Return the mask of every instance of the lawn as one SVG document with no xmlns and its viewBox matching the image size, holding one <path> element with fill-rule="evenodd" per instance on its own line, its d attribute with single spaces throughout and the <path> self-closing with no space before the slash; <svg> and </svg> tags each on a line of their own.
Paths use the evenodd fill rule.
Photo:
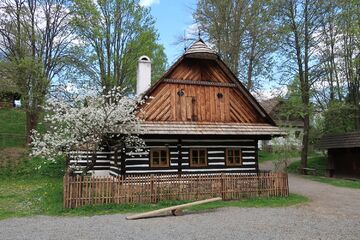
<svg viewBox="0 0 360 240">
<path fill-rule="evenodd" d="M 325 177 L 325 170 L 323 170 L 327 168 L 327 161 L 325 156 L 318 156 L 314 157 L 309 157 L 308 162 L 308 168 L 318 169 L 317 170 L 317 176 L 307 175 L 306 177 L 309 179 L 329 184 L 340 187 L 344 187 L 351 188 L 360 189 L 360 180 L 351 180 Z M 288 168 L 288 172 L 293 173 L 298 173 L 298 170 L 300 166 L 300 161 L 296 161 L 292 163 L 291 163 Z"/>
<path fill-rule="evenodd" d="M 129 213 L 138 213 L 189 202 L 190 201 L 163 201 L 156 204 L 126 204 L 118 205 L 112 204 L 103 206 L 95 205 L 82 207 L 75 209 L 64 209 L 62 195 L 62 177 L 30 177 L 28 178 L 4 178 L 0 179 L 0 219 L 39 215 L 66 216 L 88 216 L 102 214 Z M 307 202 L 308 198 L 298 195 L 292 194 L 286 198 L 282 197 L 262 198 L 245 199 L 238 201 L 221 201 L 190 207 L 185 211 L 204 211 L 217 208 L 226 207 L 282 207 Z"/>
<path fill-rule="evenodd" d="M 36 158 L 31 160 L 23 159 L 18 165 L 0 169 L 0 219 L 39 215 L 68 216 L 85 216 L 101 214 L 130 213 L 142 212 L 185 203 L 189 201 L 165 201 L 154 204 L 131 204 L 96 206 L 86 206 L 75 209 L 63 209 L 63 188 L 62 177 L 64 173 L 64 160 L 60 159 L 55 162 L 44 161 L 41 159 Z M 279 207 L 288 206 L 301 203 L 308 201 L 307 197 L 291 194 L 288 198 L 281 197 L 245 199 L 238 201 L 221 201 L 188 208 L 186 211 L 204 211 L 210 209 L 225 207 Z"/>
<path fill-rule="evenodd" d="M 307 178 L 320 182 L 329 184 L 340 187 L 352 188 L 356 189 L 360 189 L 360 180 L 350 180 L 344 179 L 332 178 L 320 176 L 306 176 Z"/>
<path fill-rule="evenodd" d="M 19 147 L 24 146 L 25 140 L 25 121 L 26 117 L 24 111 L 20 109 L 0 109 L 0 148 L 11 147 Z"/>
<path fill-rule="evenodd" d="M 309 156 L 308 158 L 308 162 L 307 167 L 310 168 L 317 169 L 318 174 L 324 176 L 325 174 L 325 169 L 327 168 L 327 164 L 326 157 L 324 156 Z M 295 161 L 291 163 L 288 167 L 288 172 L 293 173 L 298 173 L 298 169 L 300 168 L 300 159 L 299 161 Z"/>
<path fill-rule="evenodd" d="M 275 152 L 263 151 L 264 150 L 260 151 L 259 150 L 258 155 L 259 163 L 267 161 L 274 161 L 285 158 L 293 158 L 300 157 L 300 151 L 291 151 L 285 152 L 273 151 Z"/>
</svg>

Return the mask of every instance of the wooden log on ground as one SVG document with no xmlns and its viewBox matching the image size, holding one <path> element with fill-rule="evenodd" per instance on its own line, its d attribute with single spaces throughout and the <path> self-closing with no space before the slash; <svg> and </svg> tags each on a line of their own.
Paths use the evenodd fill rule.
<svg viewBox="0 0 360 240">
<path fill-rule="evenodd" d="M 177 210 L 180 210 L 186 207 L 188 207 L 202 204 L 211 202 L 223 200 L 222 199 L 221 197 L 216 197 L 218 198 L 214 198 L 203 200 L 197 201 L 195 202 L 178 205 L 161 209 L 148 212 L 134 215 L 126 217 L 127 220 L 133 220 L 143 218 L 153 217 L 161 213 L 172 211 L 172 214 L 176 216 L 176 211 Z M 178 211 L 177 213 L 181 214 L 180 213 L 180 212 Z"/>
<path fill-rule="evenodd" d="M 173 209 L 175 210 L 171 210 L 172 215 L 175 216 L 182 216 L 183 214 L 183 213 L 182 209 Z"/>
</svg>

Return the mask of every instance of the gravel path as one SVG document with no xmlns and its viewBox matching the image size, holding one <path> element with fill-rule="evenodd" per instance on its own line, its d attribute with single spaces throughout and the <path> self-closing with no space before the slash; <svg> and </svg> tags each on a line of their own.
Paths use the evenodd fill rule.
<svg viewBox="0 0 360 240">
<path fill-rule="evenodd" d="M 128 221 L 124 219 L 125 215 L 118 214 L 88 217 L 55 217 L 41 216 L 26 218 L 16 218 L 0 221 L 0 239 L 140 239 L 154 239 L 158 240 L 173 239 L 304 239 L 349 239 L 360 240 L 360 190 L 341 188 L 305 179 L 298 176 L 290 175 L 289 182 L 291 192 L 297 193 L 308 196 L 312 201 L 308 203 L 291 207 L 279 208 L 225 208 L 207 212 L 188 214 L 178 217 L 166 217 Z"/>
</svg>

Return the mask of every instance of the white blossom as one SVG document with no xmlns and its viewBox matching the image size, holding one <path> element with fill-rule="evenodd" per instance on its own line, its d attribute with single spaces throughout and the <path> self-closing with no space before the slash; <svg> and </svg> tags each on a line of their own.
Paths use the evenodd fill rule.
<svg viewBox="0 0 360 240">
<path fill-rule="evenodd" d="M 104 140 L 116 138 L 119 144 L 124 144 L 134 146 L 140 149 L 145 143 L 137 136 L 140 132 L 139 121 L 137 117 L 139 104 L 143 104 L 142 100 L 125 96 L 119 88 L 114 88 L 107 94 L 96 96 L 78 97 L 70 102 L 52 99 L 48 101 L 45 107 L 45 112 L 44 123 L 48 130 L 43 133 L 33 130 L 32 155 L 37 156 L 41 156 L 49 160 L 54 160 L 57 156 L 69 154 L 72 151 L 81 149 L 93 152 L 100 151 L 104 146 Z M 69 166 L 74 169 L 80 168 L 75 164 Z"/>
</svg>

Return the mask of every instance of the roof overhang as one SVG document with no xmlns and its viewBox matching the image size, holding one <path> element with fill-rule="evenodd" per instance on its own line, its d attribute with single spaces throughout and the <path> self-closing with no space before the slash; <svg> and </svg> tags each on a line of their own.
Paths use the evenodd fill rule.
<svg viewBox="0 0 360 240">
<path fill-rule="evenodd" d="M 358 132 L 351 132 L 342 134 L 338 134 L 326 135 L 322 137 L 316 146 L 317 148 L 322 149 L 330 149 L 351 148 L 360 148 L 360 131 L 356 131 Z"/>
<path fill-rule="evenodd" d="M 146 121 L 142 121 L 140 124 L 141 134 L 144 135 L 199 135 L 203 136 L 207 135 L 218 136 L 260 136 L 258 137 L 268 136 L 265 138 L 272 137 L 277 137 L 286 135 L 286 133 L 279 128 L 270 124 L 256 123 L 230 123 L 196 122 L 168 122 Z"/>
</svg>

